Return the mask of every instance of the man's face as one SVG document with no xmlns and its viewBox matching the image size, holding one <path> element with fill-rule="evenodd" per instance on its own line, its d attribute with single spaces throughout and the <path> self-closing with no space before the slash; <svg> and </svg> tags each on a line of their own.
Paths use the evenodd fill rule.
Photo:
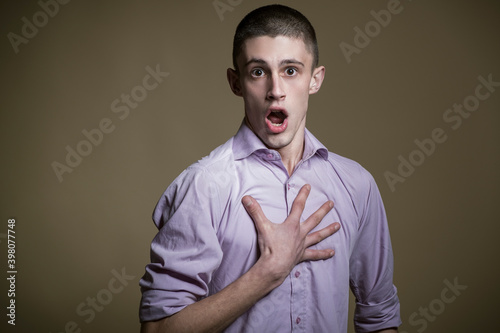
<svg viewBox="0 0 500 333">
<path fill-rule="evenodd" d="M 324 66 L 312 70 L 313 57 L 302 40 L 283 36 L 271 37 L 264 36 L 247 39 L 238 58 L 239 77 L 234 71 L 228 71 L 228 77 L 234 93 L 243 97 L 247 122 L 259 138 L 270 148 L 280 150 L 292 147 L 302 149 L 309 95 L 318 91 L 324 76 Z"/>
</svg>

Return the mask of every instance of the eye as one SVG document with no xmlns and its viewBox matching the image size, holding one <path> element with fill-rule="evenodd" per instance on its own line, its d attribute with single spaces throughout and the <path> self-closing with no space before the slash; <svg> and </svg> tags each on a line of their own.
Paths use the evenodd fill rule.
<svg viewBox="0 0 500 333">
<path fill-rule="evenodd" d="M 264 76 L 264 71 L 260 68 L 256 68 L 251 71 L 251 75 L 255 77 L 259 77 Z"/>
<path fill-rule="evenodd" d="M 297 74 L 297 69 L 294 67 L 288 67 L 287 69 L 286 67 L 285 74 L 288 76 L 293 76 Z"/>
</svg>

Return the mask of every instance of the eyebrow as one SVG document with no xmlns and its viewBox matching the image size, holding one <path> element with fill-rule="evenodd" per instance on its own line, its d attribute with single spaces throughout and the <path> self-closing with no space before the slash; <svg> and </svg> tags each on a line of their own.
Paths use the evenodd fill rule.
<svg viewBox="0 0 500 333">
<path fill-rule="evenodd" d="M 295 59 L 285 59 L 281 61 L 280 62 L 280 66 L 293 64 L 305 67 L 305 65 L 301 62 Z M 253 63 L 265 65 L 268 63 L 264 60 L 259 58 L 253 58 L 249 60 L 249 61 L 245 63 L 244 67 L 246 67 Z"/>
</svg>

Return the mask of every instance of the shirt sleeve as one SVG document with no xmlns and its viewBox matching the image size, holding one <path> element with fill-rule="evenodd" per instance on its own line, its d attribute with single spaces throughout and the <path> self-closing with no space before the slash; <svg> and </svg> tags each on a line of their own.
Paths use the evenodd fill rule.
<svg viewBox="0 0 500 333">
<path fill-rule="evenodd" d="M 217 222 L 220 218 L 220 206 L 216 187 L 212 186 L 210 174 L 202 168 L 192 166 L 184 171 L 167 189 L 160 199 L 153 213 L 153 219 L 159 231 L 153 240 L 151 246 L 151 262 L 146 266 L 145 273 L 140 282 L 142 295 L 139 314 L 141 322 L 157 320 L 171 315 L 208 295 L 208 285 L 214 272 L 220 265 L 222 258 L 222 251 L 216 235 Z"/>
<path fill-rule="evenodd" d="M 389 231 L 384 206 L 377 186 L 372 176 L 366 170 L 363 179 L 367 181 L 359 188 L 364 189 L 365 195 L 359 195 L 359 203 L 362 208 L 358 210 L 359 218 L 359 232 L 350 259 L 350 285 L 356 300 L 356 304 L 354 316 L 354 323 L 356 332 L 372 332 L 401 325 L 399 301 L 396 288 L 393 284 L 393 255 Z"/>
</svg>

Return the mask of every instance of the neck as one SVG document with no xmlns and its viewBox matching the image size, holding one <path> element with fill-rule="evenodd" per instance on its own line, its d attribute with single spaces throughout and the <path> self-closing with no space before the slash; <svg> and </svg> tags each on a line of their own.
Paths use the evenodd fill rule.
<svg viewBox="0 0 500 333">
<path fill-rule="evenodd" d="M 281 158 L 283 164 L 287 170 L 289 176 L 291 176 L 295 168 L 302 158 L 304 149 L 305 141 L 305 126 L 302 126 L 296 134 L 295 138 L 285 147 L 277 149 L 270 148 L 276 150 L 280 154 Z M 247 126 L 255 133 L 247 117 L 245 116 L 244 120 Z"/>
<path fill-rule="evenodd" d="M 303 135 L 301 140 L 295 140 L 287 146 L 276 150 L 280 153 L 283 165 L 284 165 L 288 172 L 288 175 L 291 176 L 295 168 L 302 158 L 304 149 L 304 140 Z M 294 142 L 299 141 L 296 143 Z"/>
</svg>

